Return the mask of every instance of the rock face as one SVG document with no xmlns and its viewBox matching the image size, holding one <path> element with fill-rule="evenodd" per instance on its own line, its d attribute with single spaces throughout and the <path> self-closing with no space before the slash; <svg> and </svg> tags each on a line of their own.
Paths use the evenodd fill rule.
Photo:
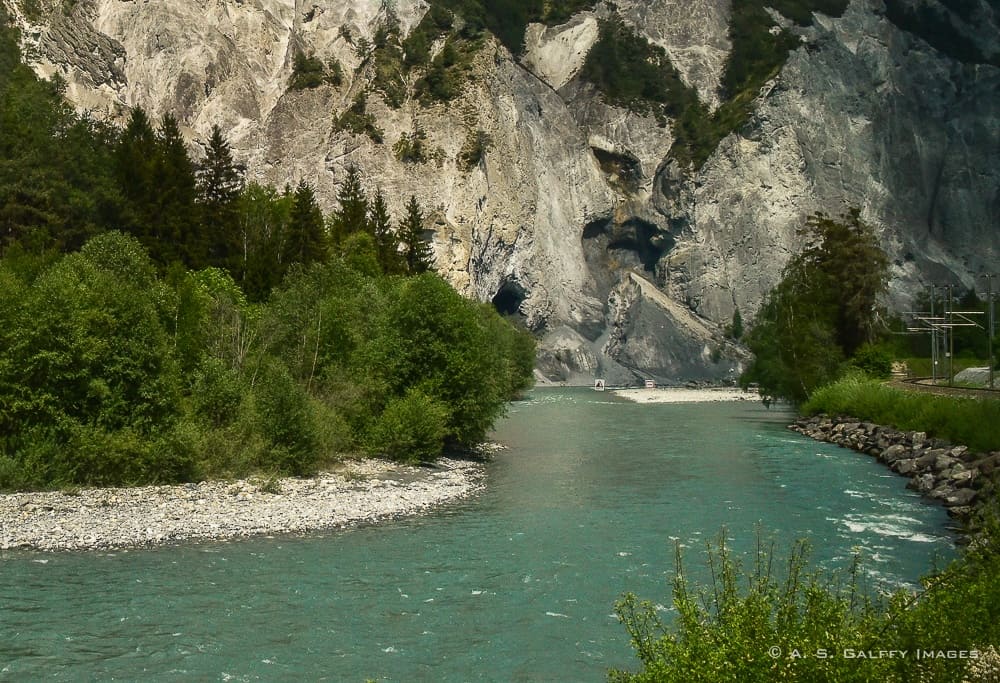
<svg viewBox="0 0 1000 683">
<path fill-rule="evenodd" d="M 21 26 L 25 56 L 41 76 L 62 75 L 71 102 L 96 116 L 117 119 L 138 104 L 154 117 L 173 112 L 195 147 L 206 139 L 212 123 L 221 125 L 253 179 L 280 186 L 307 178 L 328 209 L 349 164 L 360 166 L 371 188 L 382 186 L 396 216 L 412 193 L 432 217 L 437 268 L 463 294 L 493 303 L 532 328 L 542 340 L 539 369 L 548 380 L 588 383 L 597 375 L 616 382 L 732 379 L 746 362 L 746 354 L 722 334 L 737 309 L 749 321 L 799 243 L 795 230 L 815 210 L 838 214 L 853 206 L 877 229 L 893 261 L 893 301 L 904 305 L 927 283 L 974 284 L 975 276 L 1000 262 L 1000 69 L 993 65 L 961 63 L 890 23 L 879 0 L 855 0 L 841 19 L 818 16 L 780 74 L 760 93 L 752 121 L 724 141 L 699 171 L 681 169 L 667 157 L 674 136 L 656 120 L 607 105 L 578 74 L 610 8 L 602 3 L 556 27 L 529 26 L 522 57 L 488 39 L 473 61 L 473 77 L 453 103 L 424 107 L 410 97 L 394 110 L 378 94 L 368 94 L 368 109 L 384 132 L 384 144 L 335 128 L 334 119 L 372 82 L 372 65 L 361 62 L 354 48 L 361 37 L 370 39 L 386 18 L 382 0 L 303 3 L 296 0 L 174 0 L 168 4 L 116 0 L 38 1 L 41 10 L 27 17 L 18 0 L 2 0 Z M 618 0 L 617 11 L 627 24 L 665 49 L 683 78 L 711 108 L 719 104 L 718 86 L 729 50 L 727 0 Z M 342 63 L 344 84 L 294 92 L 287 88 L 297 50 Z M 395 159 L 392 144 L 420 126 L 433 153 L 428 163 L 407 164 Z M 995 9 L 980 0 L 978 20 L 961 26 L 986 53 L 997 45 Z M 491 143 L 480 163 L 467 170 L 457 159 L 467 134 L 487 134 Z M 415 27 L 429 6 L 422 0 L 396 0 L 394 6 L 403 34 Z"/>
</svg>

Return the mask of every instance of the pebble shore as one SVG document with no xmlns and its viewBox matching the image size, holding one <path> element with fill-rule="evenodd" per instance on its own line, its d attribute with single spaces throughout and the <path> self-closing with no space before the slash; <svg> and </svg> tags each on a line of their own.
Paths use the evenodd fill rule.
<svg viewBox="0 0 1000 683">
<path fill-rule="evenodd" d="M 738 388 L 728 387 L 695 388 L 679 387 L 658 387 L 650 389 L 645 388 L 608 390 L 613 394 L 634 402 L 643 403 L 691 403 L 744 401 L 748 400 L 759 401 L 761 397 L 755 392 L 746 392 Z"/>
<path fill-rule="evenodd" d="M 23 549 L 48 551 L 63 550 L 97 550 L 146 547 L 196 539 L 228 539 L 265 534 L 307 532 L 381 521 L 422 512 L 442 503 L 464 498 L 484 487 L 484 466 L 479 462 L 441 458 L 432 467 L 412 467 L 385 460 L 349 461 L 335 471 L 309 478 L 253 479 L 127 488 L 86 489 L 70 492 L 31 492 L 0 495 L 0 550 Z"/>
</svg>

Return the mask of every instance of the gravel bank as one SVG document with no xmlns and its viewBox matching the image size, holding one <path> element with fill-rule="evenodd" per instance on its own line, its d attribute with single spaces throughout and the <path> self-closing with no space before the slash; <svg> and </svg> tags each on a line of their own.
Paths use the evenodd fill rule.
<svg viewBox="0 0 1000 683">
<path fill-rule="evenodd" d="M 759 401 L 760 397 L 757 393 L 745 392 L 737 388 L 678 388 L 665 387 L 649 389 L 623 389 L 609 390 L 609 392 L 626 399 L 641 403 L 679 403 L 702 402 L 720 402 L 754 400 Z"/>
<path fill-rule="evenodd" d="M 338 470 L 307 479 L 287 478 L 268 482 L 261 479 L 204 482 L 195 484 L 81 490 L 77 493 L 39 492 L 0 495 L 0 549 L 85 550 L 144 547 L 193 539 L 225 539 L 263 534 L 314 531 L 383 520 L 421 512 L 441 503 L 466 497 L 482 488 L 484 468 L 480 463 L 441 458 L 434 467 L 411 467 L 380 460 L 351 461 Z"/>
</svg>

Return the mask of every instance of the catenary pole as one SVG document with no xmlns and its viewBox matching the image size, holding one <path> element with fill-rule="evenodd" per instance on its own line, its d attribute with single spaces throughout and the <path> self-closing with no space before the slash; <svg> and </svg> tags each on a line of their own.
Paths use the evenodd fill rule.
<svg viewBox="0 0 1000 683">
<path fill-rule="evenodd" d="M 952 285 L 948 285 L 948 305 L 949 315 L 948 324 L 949 322 L 948 337 L 949 343 L 948 352 L 949 364 L 948 362 L 949 386 L 953 386 L 954 380 L 954 371 L 953 367 L 954 355 L 954 322 L 953 318 L 954 312 L 954 300 L 953 296 Z"/>
<path fill-rule="evenodd" d="M 987 291 L 987 296 L 989 319 L 987 331 L 988 343 L 989 388 L 994 389 L 994 362 L 993 347 L 994 325 L 994 305 L 992 287 L 992 282 L 993 274 L 986 275 Z"/>
</svg>

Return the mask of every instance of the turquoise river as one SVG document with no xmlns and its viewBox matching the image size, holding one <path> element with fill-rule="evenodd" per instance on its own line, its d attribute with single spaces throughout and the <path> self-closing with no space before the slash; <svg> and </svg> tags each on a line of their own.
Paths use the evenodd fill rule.
<svg viewBox="0 0 1000 683">
<path fill-rule="evenodd" d="M 782 548 L 799 536 L 812 539 L 815 561 L 829 568 L 846 567 L 853 549 L 861 549 L 872 585 L 910 583 L 953 552 L 946 513 L 905 490 L 904 482 L 868 457 L 802 437 L 785 429 L 792 415 L 751 402 L 700 404 L 638 404 L 586 389 L 539 389 L 513 405 L 493 437 L 508 447 L 487 464 L 487 489 L 473 497 L 416 518 L 344 531 L 109 553 L 0 553 L 0 680 L 59 680 L 602 681 L 608 669 L 635 666 L 624 629 L 613 614 L 614 601 L 629 590 L 662 605 L 668 619 L 674 542 L 686 547 L 689 575 L 703 578 L 704 545 L 723 529 L 740 554 L 753 547 L 756 524 Z"/>
</svg>

